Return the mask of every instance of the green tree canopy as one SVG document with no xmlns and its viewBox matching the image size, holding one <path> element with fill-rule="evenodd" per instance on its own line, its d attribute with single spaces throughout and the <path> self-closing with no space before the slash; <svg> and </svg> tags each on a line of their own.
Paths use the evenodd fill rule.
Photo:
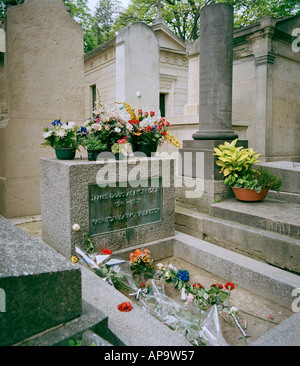
<svg viewBox="0 0 300 366">
<path fill-rule="evenodd" d="M 273 16 L 277 18 L 287 17 L 295 15 L 300 15 L 300 0 L 195 0 L 161 0 L 162 10 L 162 16 L 168 28 L 184 41 L 189 40 L 194 40 L 199 37 L 200 25 L 200 8 L 211 3 L 228 3 L 234 6 L 234 26 L 237 28 L 251 24 L 258 21 L 265 16 Z M 118 31 L 124 27 L 135 22 L 140 21 L 149 24 L 153 23 L 157 15 L 157 0 L 132 0 L 126 9 L 122 9 L 119 0 L 99 0 L 93 15 L 87 4 L 88 0 L 62 0 L 70 9 L 72 15 L 77 22 L 82 26 L 84 34 L 84 50 L 87 52 L 115 36 Z M 0 20 L 4 18 L 4 0 L 0 0 Z M 25 0 L 15 0 L 22 2 Z"/>
<path fill-rule="evenodd" d="M 300 14 L 300 5 L 299 0 L 204 0 L 161 0 L 162 7 L 162 16 L 168 27 L 172 31 L 183 40 L 194 40 L 199 37 L 200 23 L 200 9 L 204 6 L 213 3 L 228 3 L 234 6 L 234 26 L 237 28 L 251 24 L 258 21 L 265 16 L 273 16 L 277 18 L 286 17 Z M 157 13 L 155 5 L 158 1 L 154 0 L 131 0 L 131 2 L 125 11 L 121 13 L 114 23 L 114 28 L 118 30 L 125 26 L 137 21 L 141 21 L 150 24 L 154 21 Z"/>
</svg>

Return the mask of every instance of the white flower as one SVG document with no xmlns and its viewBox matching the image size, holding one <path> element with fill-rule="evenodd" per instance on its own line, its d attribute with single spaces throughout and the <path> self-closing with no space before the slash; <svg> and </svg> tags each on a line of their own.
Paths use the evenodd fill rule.
<svg viewBox="0 0 300 366">
<path fill-rule="evenodd" d="M 109 131 L 110 129 L 110 125 L 106 124 L 105 123 L 104 127 L 106 131 Z"/>
<path fill-rule="evenodd" d="M 164 268 L 164 265 L 162 263 L 158 263 L 157 266 L 158 269 L 160 270 Z"/>
<path fill-rule="evenodd" d="M 140 91 L 139 90 L 136 94 L 137 98 L 141 98 L 141 96 L 142 96 Z"/>
<path fill-rule="evenodd" d="M 96 131 L 100 130 L 101 127 L 99 123 L 95 123 L 91 125 L 92 129 L 94 129 Z"/>
<path fill-rule="evenodd" d="M 116 127 L 115 126 L 114 131 L 118 133 L 122 131 L 121 130 L 119 127 Z"/>
<path fill-rule="evenodd" d="M 74 231 L 79 231 L 80 230 L 80 226 L 78 224 L 74 224 L 72 228 L 73 228 Z"/>
<path fill-rule="evenodd" d="M 44 132 L 43 131 L 42 137 L 45 139 L 51 136 L 53 132 L 54 131 L 49 130 Z"/>
<path fill-rule="evenodd" d="M 56 136 L 60 138 L 64 138 L 66 135 L 66 131 L 64 129 L 60 129 L 56 131 L 55 134 Z"/>
<path fill-rule="evenodd" d="M 168 271 L 164 273 L 164 278 L 167 280 L 171 278 L 171 273 Z"/>
<path fill-rule="evenodd" d="M 62 125 L 62 128 L 69 130 L 72 130 L 76 124 L 74 123 L 76 122 L 66 122 L 66 123 Z"/>
<path fill-rule="evenodd" d="M 127 130 L 131 131 L 133 128 L 133 127 L 130 123 L 126 123 L 126 126 Z"/>
</svg>

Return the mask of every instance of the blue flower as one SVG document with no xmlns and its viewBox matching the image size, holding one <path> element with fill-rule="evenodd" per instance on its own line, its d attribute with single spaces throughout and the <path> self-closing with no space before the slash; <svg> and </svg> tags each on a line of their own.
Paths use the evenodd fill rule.
<svg viewBox="0 0 300 366">
<path fill-rule="evenodd" d="M 190 281 L 189 280 L 189 272 L 187 270 L 183 271 L 184 270 L 178 270 L 177 275 L 178 278 L 184 282 Z"/>
<path fill-rule="evenodd" d="M 50 124 L 53 126 L 61 125 L 60 126 L 63 124 L 59 121 L 61 120 L 53 120 L 55 121 Z"/>
<path fill-rule="evenodd" d="M 86 135 L 86 127 L 82 127 L 81 125 L 80 129 L 77 130 L 77 133 L 81 133 L 82 135 Z"/>
</svg>

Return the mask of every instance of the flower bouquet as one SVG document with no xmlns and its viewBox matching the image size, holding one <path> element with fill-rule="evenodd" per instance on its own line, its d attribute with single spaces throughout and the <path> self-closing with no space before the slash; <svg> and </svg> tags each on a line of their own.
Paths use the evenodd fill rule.
<svg viewBox="0 0 300 366">
<path fill-rule="evenodd" d="M 153 261 L 151 254 L 151 252 L 147 249 L 142 250 L 137 248 L 134 252 L 130 253 L 129 261 L 133 276 L 138 275 L 139 277 L 139 282 L 143 282 L 145 276 L 151 276 L 154 274 Z"/>
<path fill-rule="evenodd" d="M 165 141 L 168 141 L 177 147 L 181 147 L 181 144 L 177 138 L 169 132 L 168 128 L 172 125 L 163 118 L 156 115 L 154 111 L 144 112 L 139 108 L 136 114 L 134 107 L 127 103 L 122 104 L 129 115 L 129 119 L 127 125 L 127 133 L 128 139 L 132 146 L 133 152 L 141 151 L 149 157 L 156 152 L 158 146 Z"/>
<path fill-rule="evenodd" d="M 42 135 L 45 141 L 40 146 L 50 146 L 55 149 L 56 155 L 58 159 L 74 159 L 77 150 L 81 144 L 81 136 L 77 132 L 78 128 L 74 122 L 68 122 L 62 123 L 61 120 L 54 120 L 49 127 L 44 128 Z"/>
<path fill-rule="evenodd" d="M 112 146 L 120 140 L 126 138 L 126 121 L 122 115 L 121 110 L 116 110 L 109 112 L 107 112 L 104 106 L 100 97 L 98 95 L 97 101 L 96 108 L 93 112 L 94 116 L 86 120 L 84 126 L 81 131 L 83 138 L 83 146 L 90 150 L 97 150 L 99 154 L 99 152 L 103 151 L 107 151 L 112 152 Z"/>
</svg>

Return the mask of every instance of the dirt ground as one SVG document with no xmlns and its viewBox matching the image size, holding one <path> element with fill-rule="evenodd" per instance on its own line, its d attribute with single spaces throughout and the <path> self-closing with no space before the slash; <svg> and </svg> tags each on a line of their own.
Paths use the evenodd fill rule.
<svg viewBox="0 0 300 366">
<path fill-rule="evenodd" d="M 240 323 L 243 327 L 245 332 L 249 338 L 246 340 L 249 344 L 266 333 L 279 323 L 293 315 L 292 311 L 269 300 L 245 289 L 235 284 L 235 288 L 231 291 L 230 298 L 230 305 L 239 308 L 238 315 Z M 189 284 L 200 283 L 204 288 L 209 288 L 211 284 L 218 283 L 225 285 L 228 281 L 175 257 L 159 261 L 166 266 L 170 263 L 178 269 L 188 270 L 190 277 Z M 232 346 L 246 346 L 244 339 L 238 339 L 243 335 L 236 325 L 232 326 L 228 325 L 225 320 L 219 317 L 223 336 L 227 343 Z M 169 284 L 165 287 L 166 295 L 179 303 L 183 303 L 180 297 L 180 294 L 173 284 Z M 231 323 L 235 324 L 233 317 L 225 312 L 220 314 Z M 253 315 L 248 315 L 242 312 L 243 311 Z M 273 318 L 269 320 L 269 314 Z M 263 320 L 256 318 L 261 317 Z"/>
</svg>

